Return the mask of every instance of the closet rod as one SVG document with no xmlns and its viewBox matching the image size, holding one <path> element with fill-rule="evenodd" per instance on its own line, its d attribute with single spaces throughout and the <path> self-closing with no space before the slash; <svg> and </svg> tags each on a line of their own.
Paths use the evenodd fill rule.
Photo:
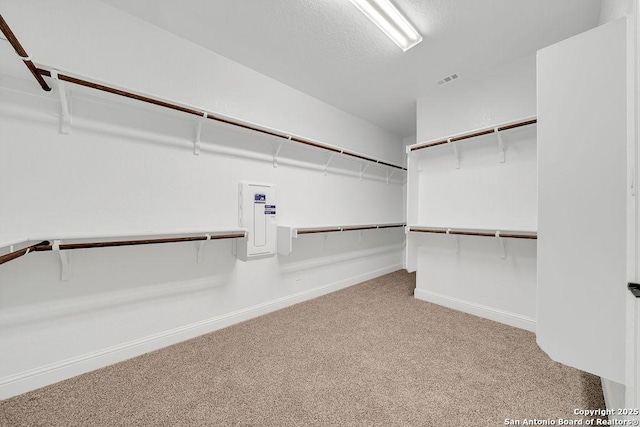
<svg viewBox="0 0 640 427">
<path fill-rule="evenodd" d="M 0 257 L 0 265 L 18 258 L 28 254 L 28 253 L 32 253 L 38 251 L 38 249 L 47 245 L 51 245 L 49 241 L 43 241 L 41 242 L 16 251 L 11 252 Z"/>
<path fill-rule="evenodd" d="M 316 229 L 298 230 L 297 233 L 298 235 L 305 234 L 325 233 L 330 232 L 338 232 L 342 231 L 342 229 L 338 227 L 336 228 L 320 228 Z"/>
<path fill-rule="evenodd" d="M 411 232 L 434 233 L 440 234 L 463 235 L 489 237 L 514 238 L 523 239 L 537 239 L 537 235 L 533 234 L 505 233 L 501 233 L 497 237 L 495 232 L 472 231 L 448 229 L 439 229 L 417 228 L 410 227 L 409 230 Z"/>
<path fill-rule="evenodd" d="M 528 119 L 523 121 L 502 126 L 495 128 L 488 129 L 444 139 L 435 142 L 431 142 L 421 145 L 415 146 L 410 148 L 410 151 L 414 151 L 434 147 L 440 145 L 446 144 L 450 142 L 455 142 L 467 139 L 512 129 L 537 123 L 537 119 Z"/>
<path fill-rule="evenodd" d="M 138 240 L 109 241 L 74 243 L 63 243 L 59 244 L 59 250 L 66 250 L 109 247 L 130 246 L 180 242 L 199 241 L 204 241 L 222 239 L 245 238 L 247 233 L 230 233 L 232 234 L 209 235 L 182 237 L 162 238 Z M 7 262 L 33 252 L 50 251 L 55 250 L 50 241 L 42 241 L 40 243 L 0 256 L 0 265 Z"/>
<path fill-rule="evenodd" d="M 217 116 L 212 113 L 210 113 L 175 104 L 116 88 L 59 73 L 57 77 L 61 80 L 74 84 L 110 93 L 174 110 L 197 116 L 202 117 L 206 114 L 207 118 L 215 121 L 250 130 L 271 136 L 314 147 L 356 158 L 385 166 L 402 170 L 406 170 L 406 168 L 382 161 L 353 152 L 335 147 L 307 140 L 302 138 L 280 133 L 230 119 Z M 51 71 L 40 68 L 36 69 L 40 75 L 51 77 Z"/>
<path fill-rule="evenodd" d="M 386 166 L 406 171 L 406 168 L 369 157 L 347 150 L 289 135 L 266 129 L 246 123 L 226 118 L 216 116 L 210 113 L 175 104 L 116 88 L 58 73 L 58 79 L 74 84 L 110 93 L 186 113 L 202 117 L 206 115 L 209 119 L 276 137 L 307 145 Z M 36 67 L 22 47 L 4 19 L 0 16 L 0 28 L 14 48 L 16 52 L 23 60 L 43 89 L 47 91 L 51 90 L 42 77 L 43 76 L 51 77 L 51 71 Z"/>
<path fill-rule="evenodd" d="M 11 45 L 40 85 L 44 91 L 51 91 L 51 86 L 50 88 L 38 72 L 38 70 L 8 25 L 0 13 L 0 29 Z"/>
<path fill-rule="evenodd" d="M 401 223 L 396 224 L 369 225 L 354 226 L 334 227 L 321 228 L 317 228 L 297 229 L 297 235 L 308 234 L 322 233 L 333 232 L 352 231 L 356 231 L 376 229 L 381 229 L 392 228 L 405 227 L 405 224 Z"/>
</svg>

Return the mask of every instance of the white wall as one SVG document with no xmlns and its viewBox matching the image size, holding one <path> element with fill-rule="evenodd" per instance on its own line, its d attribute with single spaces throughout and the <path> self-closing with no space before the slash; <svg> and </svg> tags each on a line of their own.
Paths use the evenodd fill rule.
<svg viewBox="0 0 640 427">
<path fill-rule="evenodd" d="M 459 142 L 460 168 L 456 169 L 454 151 L 447 145 L 417 151 L 410 155 L 409 188 L 409 221 L 418 225 L 438 227 L 533 231 L 537 229 L 536 144 L 536 130 L 534 125 L 503 132 L 506 148 L 506 162 L 500 163 L 496 135 L 489 135 Z M 536 265 L 536 241 L 505 240 L 507 257 L 502 260 L 502 251 L 496 239 L 483 237 L 459 237 L 460 252 L 456 253 L 454 239 L 448 236 L 413 233 L 406 246 L 413 251 L 417 270 L 416 297 L 531 330 L 535 329 Z M 418 117 L 417 140 L 423 142 L 536 115 L 535 57 L 529 56 L 479 76 L 468 77 L 438 88 L 417 101 Z"/>
<path fill-rule="evenodd" d="M 194 118 L 72 88 L 72 134 L 59 134 L 59 103 L 56 92 L 42 93 L 34 82 L 0 74 L 0 168 L 6 178 L 0 189 L 0 242 L 23 236 L 62 236 L 73 234 L 127 234 L 238 226 L 237 185 L 241 179 L 276 184 L 279 223 L 314 225 L 402 222 L 402 174 L 397 174 L 389 185 L 382 179 L 387 171 L 372 166 L 361 181 L 357 176 L 360 162 L 337 158 L 326 176 L 316 169 L 281 164 L 275 169 L 271 162 L 218 154 L 213 147 L 256 152 L 268 160 L 278 141 L 212 123 L 204 124 L 202 155 L 193 156 Z M 206 243 L 204 263 L 196 263 L 197 244 L 189 243 L 70 251 L 71 280 L 60 281 L 60 263 L 55 252 L 35 253 L 0 266 L 0 397 L 5 397 L 65 378 L 401 268 L 403 229 L 365 232 L 360 242 L 357 233 L 303 236 L 295 240 L 293 254 L 245 262 L 235 259 L 231 240 Z M 1 11 L 36 62 L 54 63 L 62 69 L 254 121 L 398 163 L 402 162 L 400 141 L 373 126 L 252 71 L 95 2 L 42 2 L 23 5 L 3 1 Z M 281 157 L 312 165 L 323 165 L 328 153 L 286 145 Z M 35 14 L 36 5 L 45 9 Z"/>
<path fill-rule="evenodd" d="M 599 25 L 607 23 L 632 13 L 634 5 L 634 0 L 602 0 L 599 21 Z"/>
<path fill-rule="evenodd" d="M 79 75 L 194 106 L 285 131 L 290 134 L 299 135 L 358 151 L 396 163 L 402 162 L 401 139 L 375 126 L 259 73 L 96 0 L 37 0 L 26 2 L 0 0 L 0 11 L 35 62 Z"/>
<path fill-rule="evenodd" d="M 626 386 L 603 378 L 603 389 L 607 403 L 607 407 L 623 407 L 626 399 L 626 407 L 633 407 L 637 406 L 636 398 L 638 381 L 635 377 L 637 352 L 636 348 L 636 335 L 637 323 L 636 319 L 637 301 L 630 293 L 627 297 L 627 350 L 626 373 Z M 628 84 L 635 84 L 637 70 L 636 61 L 631 59 L 637 57 L 637 36 L 635 28 L 637 19 L 638 0 L 602 0 L 599 22 L 599 26 L 608 23 L 624 16 L 628 16 L 629 33 L 628 64 L 630 76 Z M 637 281 L 637 261 L 636 257 L 637 249 L 637 207 L 634 199 L 630 205 L 631 211 L 629 224 L 628 273 L 630 281 Z M 637 93 L 635 97 L 629 97 L 628 117 L 630 118 L 628 126 L 631 130 L 629 139 L 633 141 L 629 156 L 630 167 L 635 169 L 635 159 L 637 151 L 635 140 L 635 132 L 637 128 L 637 117 L 634 113 L 636 104 Z M 628 93 L 636 93 L 630 86 Z"/>
</svg>

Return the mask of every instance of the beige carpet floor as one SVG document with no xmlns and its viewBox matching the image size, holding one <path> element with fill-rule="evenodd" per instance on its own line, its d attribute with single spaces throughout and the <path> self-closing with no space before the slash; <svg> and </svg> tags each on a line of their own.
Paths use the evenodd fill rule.
<svg viewBox="0 0 640 427">
<path fill-rule="evenodd" d="M 605 408 L 599 378 L 553 362 L 535 345 L 535 334 L 413 299 L 415 276 L 400 271 L 255 319 L 1 402 L 0 423 L 10 426 L 228 426 L 494 426 L 504 425 L 504 419 L 541 419 L 574 418 L 573 409 Z"/>
</svg>

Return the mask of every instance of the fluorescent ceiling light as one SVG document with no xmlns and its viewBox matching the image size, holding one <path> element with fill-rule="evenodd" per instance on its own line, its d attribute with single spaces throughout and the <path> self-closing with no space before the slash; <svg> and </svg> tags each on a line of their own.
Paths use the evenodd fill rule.
<svg viewBox="0 0 640 427">
<path fill-rule="evenodd" d="M 349 0 L 358 8 L 404 51 L 406 51 L 422 41 L 422 37 L 396 8 L 389 0 Z"/>
</svg>

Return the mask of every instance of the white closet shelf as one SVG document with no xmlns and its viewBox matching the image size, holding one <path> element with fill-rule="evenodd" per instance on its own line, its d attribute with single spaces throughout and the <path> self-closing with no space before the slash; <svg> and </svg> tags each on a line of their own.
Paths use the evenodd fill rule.
<svg viewBox="0 0 640 427">
<path fill-rule="evenodd" d="M 229 228 L 214 228 L 205 230 L 189 230 L 165 232 L 153 231 L 133 234 L 113 234 L 91 235 L 79 233 L 68 234 L 63 237 L 32 237 L 10 241 L 0 243 L 0 248 L 9 248 L 10 252 L 0 257 L 0 265 L 33 252 L 50 251 L 62 251 L 66 250 L 105 247 L 128 246 L 195 241 L 205 242 L 210 240 L 247 238 L 247 230 L 242 228 L 227 229 Z M 198 251 L 198 259 L 200 262 L 202 255 L 202 244 Z M 13 246 L 21 246 L 21 249 L 14 250 Z M 30 244 L 34 242 L 40 243 Z"/>
<path fill-rule="evenodd" d="M 37 67 L 33 62 L 7 23 L 0 14 L 0 31 L 10 43 L 18 56 L 25 64 L 43 90 L 48 92 L 52 90 L 43 77 L 50 77 L 54 85 L 58 88 L 62 109 L 61 125 L 62 133 L 69 133 L 71 125 L 71 110 L 68 103 L 69 99 L 65 89 L 65 82 L 108 93 L 196 116 L 201 119 L 208 119 L 271 136 L 297 143 L 321 149 L 358 159 L 384 167 L 393 169 L 406 170 L 403 166 L 396 165 L 351 151 L 328 144 L 305 138 L 264 126 L 217 113 L 213 113 L 177 102 L 132 91 L 124 88 L 78 76 L 60 73 L 55 67 Z M 196 126 L 196 141 L 194 141 L 194 154 L 199 154 L 200 148 L 200 136 L 202 123 L 200 120 Z M 275 166 L 277 163 L 277 152 L 273 160 Z M 360 175 L 361 179 L 365 169 L 361 169 Z"/>
<path fill-rule="evenodd" d="M 362 231 L 395 228 L 406 227 L 405 223 L 387 223 L 383 224 L 350 225 L 332 226 L 323 226 L 311 227 L 279 225 L 277 233 L 278 254 L 285 255 L 289 255 L 293 249 L 293 239 L 301 235 L 310 234 L 319 234 L 335 232 Z"/>
<path fill-rule="evenodd" d="M 446 144 L 452 144 L 458 141 L 495 133 L 499 136 L 500 132 L 520 127 L 537 124 L 537 116 L 532 116 L 512 121 L 502 123 L 464 132 L 419 143 L 407 146 L 406 151 L 408 154 L 414 151 L 420 150 Z"/>
<path fill-rule="evenodd" d="M 457 228 L 437 227 L 417 225 L 410 225 L 407 227 L 409 232 L 432 233 L 438 234 L 459 235 L 507 238 L 530 239 L 537 239 L 537 231 L 531 230 L 512 230 L 504 229 L 500 230 L 494 229 L 472 228 Z"/>
</svg>

